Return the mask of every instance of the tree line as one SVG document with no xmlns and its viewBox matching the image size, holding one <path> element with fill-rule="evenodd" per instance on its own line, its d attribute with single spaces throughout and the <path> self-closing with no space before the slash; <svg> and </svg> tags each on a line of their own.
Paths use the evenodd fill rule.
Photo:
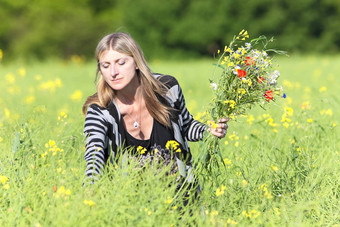
<svg viewBox="0 0 340 227">
<path fill-rule="evenodd" d="M 113 32 L 122 31 L 130 33 L 138 42 L 148 57 L 160 57 L 183 56 L 187 57 L 212 56 L 218 49 L 222 49 L 240 30 L 246 29 L 252 38 L 262 35 L 276 38 L 275 48 L 286 50 L 290 52 L 300 52 L 335 53 L 340 50 L 340 0 L 248 0 L 244 1 L 230 0 L 128 0 L 121 1 L 113 0 L 15 0 L 0 0 L 0 47 L 10 60 L 17 57 L 43 59 L 51 57 L 67 58 L 73 55 L 79 55 L 92 58 L 95 47 L 101 37 L 106 34 Z"/>
</svg>

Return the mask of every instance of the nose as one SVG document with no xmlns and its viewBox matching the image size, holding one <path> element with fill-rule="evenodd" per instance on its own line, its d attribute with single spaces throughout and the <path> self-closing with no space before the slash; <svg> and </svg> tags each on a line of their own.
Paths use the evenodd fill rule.
<svg viewBox="0 0 340 227">
<path fill-rule="evenodd" d="M 110 72 L 111 76 L 116 76 L 118 73 L 118 67 L 117 66 L 113 64 L 113 65 L 110 66 Z"/>
</svg>

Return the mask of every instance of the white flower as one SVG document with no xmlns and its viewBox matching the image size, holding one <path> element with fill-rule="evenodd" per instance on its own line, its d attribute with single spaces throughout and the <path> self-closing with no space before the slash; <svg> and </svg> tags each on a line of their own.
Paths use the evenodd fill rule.
<svg viewBox="0 0 340 227">
<path fill-rule="evenodd" d="M 246 83 L 247 81 L 247 79 L 243 77 L 242 80 L 243 83 Z"/>
<path fill-rule="evenodd" d="M 214 90 L 218 89 L 217 88 L 217 84 L 213 82 L 214 83 L 210 83 L 210 88 L 212 88 Z"/>
<path fill-rule="evenodd" d="M 233 69 L 233 73 L 236 75 L 238 75 L 238 70 L 241 69 L 239 66 L 237 66 Z"/>
<path fill-rule="evenodd" d="M 246 48 L 249 49 L 251 48 L 251 43 L 245 43 Z"/>
<path fill-rule="evenodd" d="M 280 73 L 279 71 L 275 70 L 269 77 L 268 83 L 271 85 L 275 85 L 274 86 L 277 84 L 277 80 L 275 80 L 279 77 Z"/>
<path fill-rule="evenodd" d="M 262 52 L 263 56 L 267 57 L 269 55 L 264 51 Z"/>
</svg>

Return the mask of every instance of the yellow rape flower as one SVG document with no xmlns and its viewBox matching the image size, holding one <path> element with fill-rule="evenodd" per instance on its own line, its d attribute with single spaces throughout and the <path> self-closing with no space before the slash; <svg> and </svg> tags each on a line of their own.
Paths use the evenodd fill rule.
<svg viewBox="0 0 340 227">
<path fill-rule="evenodd" d="M 172 198 L 168 197 L 166 201 L 163 203 L 168 204 L 172 203 Z"/>
<path fill-rule="evenodd" d="M 321 88 L 320 86 L 319 92 L 322 93 L 327 91 L 327 87 L 326 86 L 322 86 Z"/>
<path fill-rule="evenodd" d="M 0 181 L 3 185 L 4 184 L 8 181 L 8 177 L 1 175 L 0 176 Z"/>
<path fill-rule="evenodd" d="M 223 195 L 226 188 L 224 185 L 221 185 L 220 187 L 216 189 L 216 196 L 218 197 L 222 195 L 222 193 Z"/>
<path fill-rule="evenodd" d="M 292 116 L 293 114 L 293 109 L 289 107 L 285 107 L 285 112 L 288 116 Z"/>
<path fill-rule="evenodd" d="M 271 166 L 271 169 L 276 172 L 278 171 L 278 167 L 274 166 Z"/>
<path fill-rule="evenodd" d="M 217 125 L 214 121 L 210 120 L 206 122 L 208 123 L 207 124 L 213 128 L 214 129 L 218 128 L 217 127 Z"/>
<path fill-rule="evenodd" d="M 5 77 L 6 81 L 10 84 L 14 84 L 15 82 L 15 76 L 11 73 L 9 73 L 5 75 Z"/>
<path fill-rule="evenodd" d="M 84 200 L 84 204 L 89 206 L 92 207 L 96 204 L 91 200 Z"/>
<path fill-rule="evenodd" d="M 250 124 L 248 125 L 251 125 L 255 119 L 254 119 L 253 115 L 250 114 L 247 119 L 246 121 Z"/>
<path fill-rule="evenodd" d="M 234 108 L 236 104 L 237 103 L 233 100 L 228 100 L 224 101 L 224 103 L 229 105 L 230 108 L 234 109 Z"/>
<path fill-rule="evenodd" d="M 332 116 L 333 114 L 332 110 L 330 109 L 326 109 L 328 110 L 321 110 L 320 113 L 322 115 L 327 115 Z"/>
<path fill-rule="evenodd" d="M 26 104 L 30 104 L 35 101 L 35 96 L 34 95 L 30 95 L 25 98 L 25 102 Z"/>
<path fill-rule="evenodd" d="M 140 152 L 140 154 L 143 154 L 147 152 L 147 149 L 141 146 L 138 146 L 137 148 L 137 152 Z"/>
<path fill-rule="evenodd" d="M 26 69 L 22 67 L 18 69 L 18 73 L 20 77 L 25 77 L 26 75 Z"/>
<path fill-rule="evenodd" d="M 168 142 L 167 140 L 166 147 L 169 151 L 170 150 L 177 152 L 181 152 L 181 149 L 179 147 L 179 143 L 177 141 L 173 140 L 169 140 Z"/>
<path fill-rule="evenodd" d="M 245 94 L 246 92 L 246 90 L 242 88 L 241 88 L 239 89 L 238 90 L 238 94 Z"/>
<path fill-rule="evenodd" d="M 83 95 L 82 91 L 78 90 L 74 91 L 70 96 L 70 98 L 74 101 L 81 101 Z"/>
<path fill-rule="evenodd" d="M 0 60 L 2 60 L 3 56 L 3 52 L 0 48 Z"/>
</svg>

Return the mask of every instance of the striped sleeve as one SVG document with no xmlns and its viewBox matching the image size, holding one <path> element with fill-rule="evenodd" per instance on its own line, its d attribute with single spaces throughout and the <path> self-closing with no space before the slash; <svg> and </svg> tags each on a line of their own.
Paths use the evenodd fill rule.
<svg viewBox="0 0 340 227">
<path fill-rule="evenodd" d="M 176 102 L 179 110 L 180 110 L 183 123 L 183 128 L 184 134 L 187 140 L 190 141 L 197 141 L 203 139 L 203 134 L 206 129 L 205 125 L 198 121 L 194 120 L 193 116 L 189 113 L 188 109 L 186 108 L 185 101 L 181 88 L 177 82 L 177 90 L 178 88 L 177 95 L 177 100 Z"/>
<path fill-rule="evenodd" d="M 108 126 L 107 120 L 106 120 L 104 115 L 99 107 L 94 105 L 89 106 L 85 120 L 84 132 L 86 137 L 85 150 L 85 154 L 84 156 L 86 163 L 85 175 L 88 177 L 85 179 L 85 183 L 90 180 L 92 184 L 97 180 L 98 180 L 100 175 L 101 175 L 105 165 L 106 160 L 105 159 L 105 154 L 104 150 L 108 145 L 106 140 L 107 136 Z"/>
</svg>

